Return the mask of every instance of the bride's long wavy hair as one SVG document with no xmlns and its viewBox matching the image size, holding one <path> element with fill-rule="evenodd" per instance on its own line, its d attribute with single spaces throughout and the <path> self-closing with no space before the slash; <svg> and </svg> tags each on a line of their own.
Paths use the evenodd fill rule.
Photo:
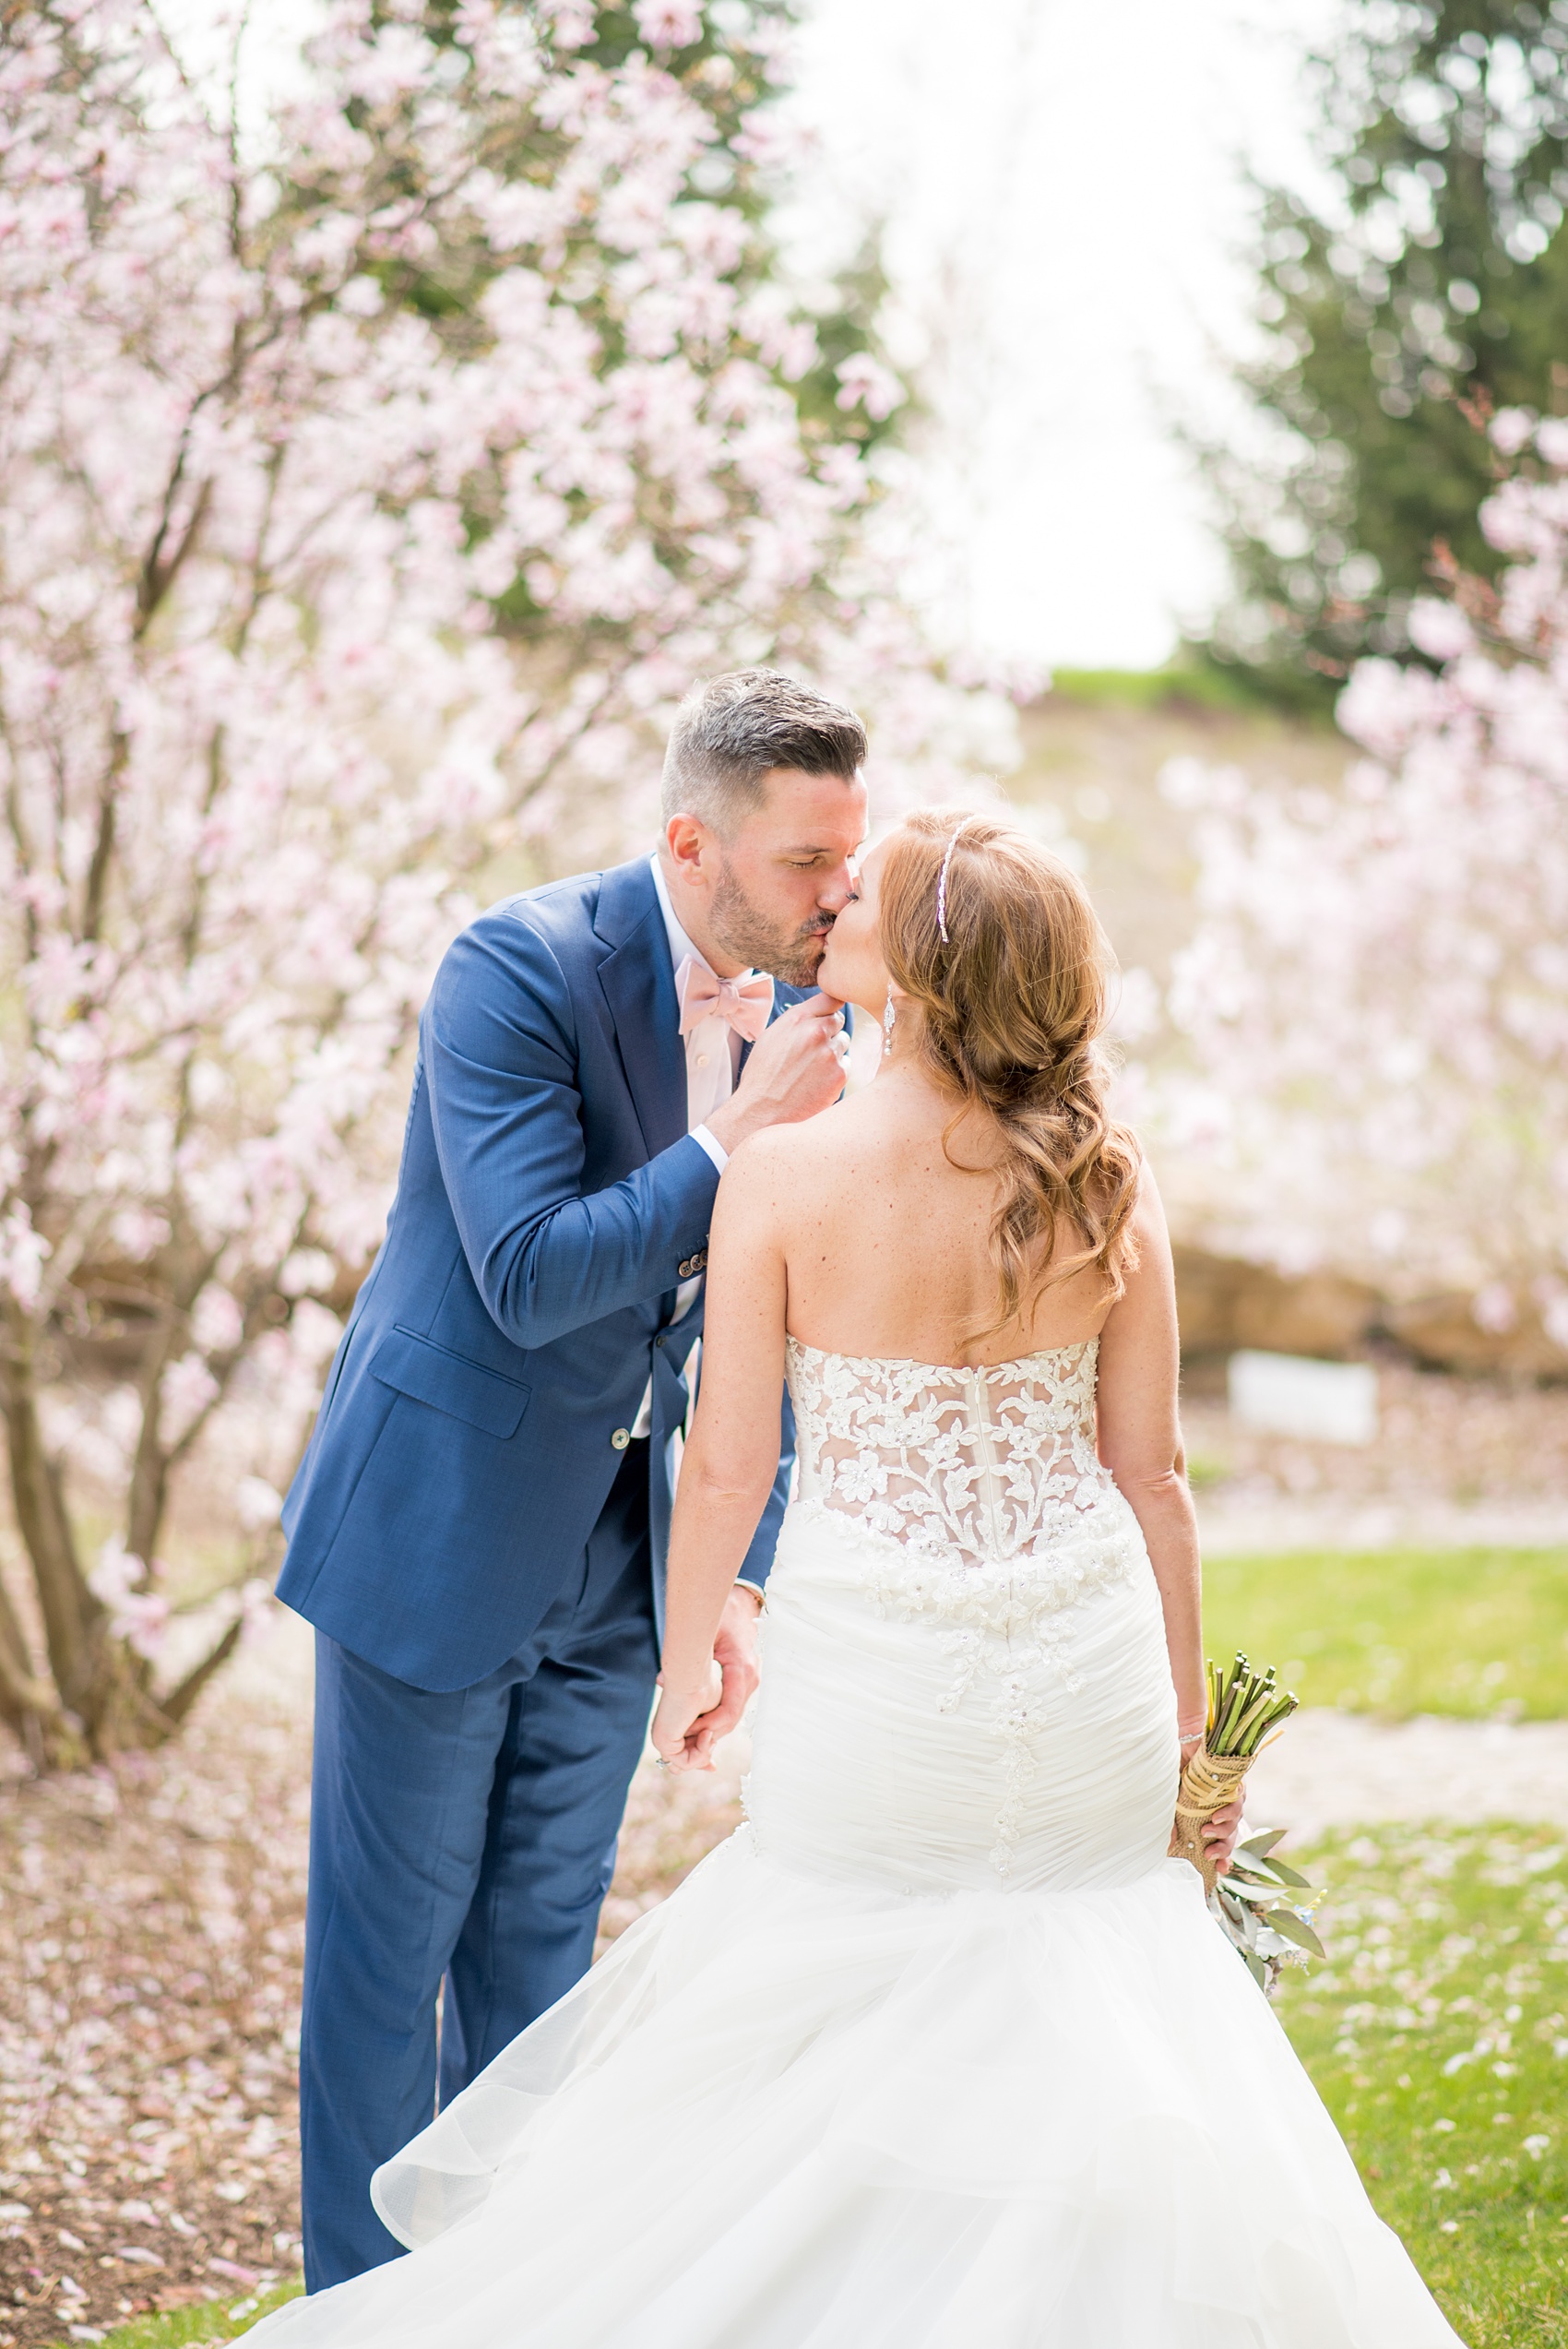
<svg viewBox="0 0 1568 2349">
<path fill-rule="evenodd" d="M 944 1139 L 944 1151 L 966 1111 L 986 1111 L 1001 1133 L 1000 1195 L 990 1235 L 999 1311 L 975 1339 L 989 1337 L 1029 1313 L 1045 1288 L 1093 1265 L 1115 1299 L 1136 1259 L 1132 1222 L 1142 1156 L 1134 1136 L 1107 1114 L 1111 1067 L 1101 1040 L 1108 1018 L 1109 944 L 1079 880 L 1063 860 L 1001 820 L 984 814 L 925 809 L 910 816 L 891 841 L 879 884 L 879 930 L 884 959 L 894 981 L 921 1008 L 919 1049 L 932 1075 L 956 1103 Z"/>
</svg>

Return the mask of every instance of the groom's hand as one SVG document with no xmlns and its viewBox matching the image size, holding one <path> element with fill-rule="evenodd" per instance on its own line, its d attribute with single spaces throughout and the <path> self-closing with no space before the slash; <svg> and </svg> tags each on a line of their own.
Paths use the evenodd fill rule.
<svg viewBox="0 0 1568 2349">
<path fill-rule="evenodd" d="M 756 1625 L 761 1610 L 754 1595 L 737 1587 L 728 1597 L 714 1641 L 713 1658 L 707 1669 L 707 1686 L 684 1691 L 659 1674 L 660 1695 L 649 1735 L 664 1765 L 679 1771 L 714 1769 L 713 1752 L 718 1741 L 735 1728 L 760 1680 L 756 1657 Z"/>
<path fill-rule="evenodd" d="M 760 1675 L 757 1658 L 757 1625 L 761 1610 L 755 1598 L 747 1591 L 736 1589 L 727 1598 L 714 1644 L 714 1657 L 722 1676 L 720 1701 L 699 1723 L 707 1739 L 707 1749 L 738 1726 L 747 1704 L 759 1685 Z"/>
<path fill-rule="evenodd" d="M 837 999 L 819 994 L 786 1010 L 772 1023 L 749 1055 L 734 1093 L 705 1122 L 726 1152 L 732 1152 L 749 1134 L 767 1126 L 806 1120 L 834 1103 L 844 1087 L 844 1008 Z"/>
</svg>

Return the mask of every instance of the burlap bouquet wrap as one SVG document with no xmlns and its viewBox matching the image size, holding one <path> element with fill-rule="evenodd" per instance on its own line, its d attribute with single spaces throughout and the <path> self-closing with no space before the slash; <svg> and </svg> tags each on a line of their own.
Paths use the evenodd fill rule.
<svg viewBox="0 0 1568 2349">
<path fill-rule="evenodd" d="M 1202 1827 L 1234 1798 L 1255 1757 L 1249 1755 L 1215 1755 L 1201 1747 L 1184 1767 L 1178 1795 L 1172 1855 L 1188 1860 L 1201 1875 L 1206 1894 L 1214 1890 L 1217 1878 L 1216 1867 L 1202 1840 Z"/>
</svg>

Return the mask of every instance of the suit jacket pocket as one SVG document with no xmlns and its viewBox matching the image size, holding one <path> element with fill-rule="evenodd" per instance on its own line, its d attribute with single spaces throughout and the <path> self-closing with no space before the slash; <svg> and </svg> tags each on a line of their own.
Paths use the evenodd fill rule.
<svg viewBox="0 0 1568 2349">
<path fill-rule="evenodd" d="M 371 1375 L 381 1383 L 503 1440 L 515 1434 L 529 1399 L 530 1389 L 519 1382 L 488 1369 L 398 1325 L 383 1338 L 369 1364 Z"/>
</svg>

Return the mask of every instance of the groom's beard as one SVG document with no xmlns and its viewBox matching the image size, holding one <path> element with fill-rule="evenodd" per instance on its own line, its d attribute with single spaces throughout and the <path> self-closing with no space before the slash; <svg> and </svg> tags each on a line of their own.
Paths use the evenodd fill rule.
<svg viewBox="0 0 1568 2349">
<path fill-rule="evenodd" d="M 711 903 L 710 919 L 715 938 L 726 952 L 748 967 L 766 972 L 790 986 L 813 988 L 834 916 L 818 911 L 806 924 L 787 931 L 772 921 L 748 899 L 727 860 L 721 866 Z"/>
</svg>

